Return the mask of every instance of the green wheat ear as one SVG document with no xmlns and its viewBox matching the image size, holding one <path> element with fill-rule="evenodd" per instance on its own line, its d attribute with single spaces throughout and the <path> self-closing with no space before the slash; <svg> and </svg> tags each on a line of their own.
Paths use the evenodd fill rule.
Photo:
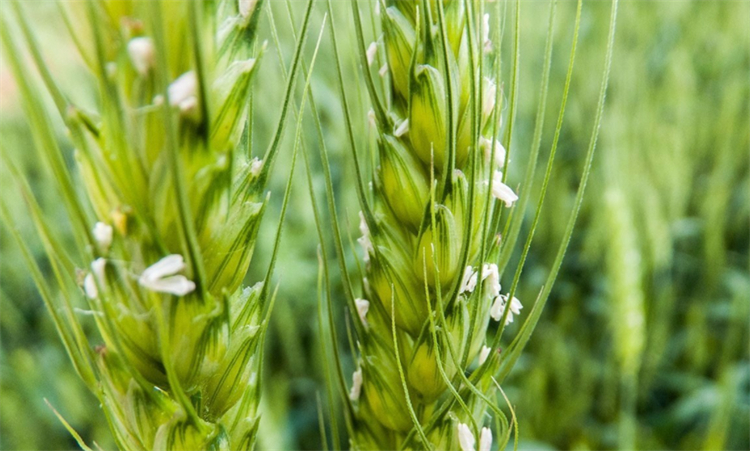
<svg viewBox="0 0 750 451">
<path fill-rule="evenodd" d="M 517 427 L 513 410 L 499 385 L 517 359 L 539 317 L 557 273 L 581 202 L 580 195 L 570 217 L 567 233 L 550 276 L 515 338 L 499 353 L 504 327 L 521 315 L 521 303 L 514 295 L 545 197 L 568 96 L 580 20 L 581 2 L 578 2 L 569 67 L 565 81 L 559 117 L 533 223 L 508 290 L 502 290 L 500 282 L 520 233 L 523 211 L 529 199 L 543 127 L 551 55 L 555 5 L 552 1 L 536 131 L 525 176 L 519 185 L 509 181 L 513 132 L 518 100 L 521 2 L 515 2 L 509 17 L 499 2 L 493 6 L 477 0 L 386 1 L 370 2 L 373 22 L 379 21 L 372 44 L 367 46 L 359 12 L 365 2 L 351 2 L 359 50 L 358 59 L 372 106 L 369 119 L 376 132 L 372 145 L 372 167 L 361 164 L 355 131 L 362 120 L 353 120 L 344 85 L 337 36 L 332 14 L 332 38 L 338 66 L 342 100 L 361 208 L 359 241 L 364 255 L 362 294 L 356 296 L 346 264 L 335 212 L 330 176 L 326 171 L 329 208 L 331 212 L 337 253 L 356 339 L 355 362 L 351 385 L 345 382 L 334 334 L 332 358 L 339 366 L 337 380 L 328 383 L 344 393 L 345 418 L 352 449 L 434 449 L 489 450 L 494 442 L 503 450 Z M 500 40 L 503 25 L 510 17 L 513 30 L 507 117 L 503 122 Z M 604 82 L 580 193 L 585 189 L 606 87 Z M 329 162 L 323 148 L 324 171 Z M 329 327 L 334 330 L 329 309 Z"/>
<path fill-rule="evenodd" d="M 501 292 L 499 269 L 495 262 L 500 248 L 491 224 L 493 216 L 499 216 L 519 198 L 501 173 L 506 163 L 506 149 L 495 136 L 500 126 L 500 94 L 496 77 L 485 76 L 481 68 L 490 64 L 489 24 L 479 25 L 481 2 L 452 1 L 448 2 L 386 2 L 381 9 L 382 44 L 372 43 L 362 62 L 365 67 L 384 54 L 381 72 L 391 81 L 383 103 L 368 81 L 377 132 L 376 144 L 378 160 L 361 218 L 362 244 L 366 263 L 363 299 L 355 299 L 360 356 L 350 395 L 354 408 L 352 444 L 355 449 L 398 449 L 405 446 L 444 449 L 466 447 L 479 436 L 481 450 L 492 442 L 490 429 L 484 426 L 484 411 L 489 407 L 505 417 L 492 400 L 495 390 L 489 375 L 496 371 L 500 359 L 484 344 L 491 319 L 508 323 L 520 312 L 521 302 Z M 483 378 L 470 380 L 463 374 L 476 366 L 488 369 Z M 362 30 L 358 27 L 358 36 L 363 43 Z"/>
<path fill-rule="evenodd" d="M 26 180 L 13 165 L 10 148 L 1 152 L 28 203 L 53 269 L 55 279 L 46 281 L 15 230 L 36 281 L 76 369 L 99 400 L 120 449 L 252 449 L 258 426 L 262 346 L 273 297 L 269 285 L 290 188 L 286 192 L 272 260 L 265 279 L 250 287 L 242 287 L 267 201 L 265 184 L 278 152 L 313 1 L 308 2 L 279 118 L 269 147 L 261 154 L 254 152 L 249 138 L 252 82 L 265 45 L 256 43 L 263 1 L 254 0 L 198 2 L 93 0 L 59 5 L 81 54 L 97 80 L 99 111 L 84 111 L 67 98 L 46 65 L 20 4 L 11 5 L 25 42 L 68 131 L 87 199 L 80 198 L 35 86 L 26 75 L 31 71 L 3 13 L 2 41 L 20 88 L 42 162 L 53 172 L 74 227 L 78 255 L 70 256 L 47 224 Z M 93 347 L 83 332 L 91 317 L 104 344 Z M 4 223 L 13 228 L 5 203 L 0 203 Z M 62 303 L 52 294 L 59 290 Z"/>
</svg>

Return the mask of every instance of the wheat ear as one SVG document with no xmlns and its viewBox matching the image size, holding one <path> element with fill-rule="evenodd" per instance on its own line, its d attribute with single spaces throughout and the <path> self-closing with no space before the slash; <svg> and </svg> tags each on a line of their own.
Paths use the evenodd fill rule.
<svg viewBox="0 0 750 451">
<path fill-rule="evenodd" d="M 38 92 L 26 75 L 31 70 L 3 15 L 3 42 L 20 88 L 42 160 L 54 174 L 72 222 L 79 255 L 71 257 L 45 222 L 23 176 L 13 166 L 10 152 L 3 148 L 3 159 L 13 171 L 29 203 L 56 277 L 46 281 L 31 257 L 27 261 L 78 372 L 100 401 L 119 449 L 252 449 L 258 428 L 262 345 L 274 293 L 270 289 L 271 264 L 264 279 L 251 287 L 242 287 L 267 201 L 264 189 L 278 150 L 312 4 L 308 4 L 276 129 L 266 152 L 254 155 L 251 136 L 252 80 L 265 46 L 256 42 L 263 1 L 253 0 L 202 2 L 93 0 L 59 5 L 83 59 L 95 77 L 100 104 L 96 112 L 85 111 L 67 98 L 43 58 L 20 4 L 13 7 L 28 48 L 69 134 L 86 197 L 81 199 L 57 142 Z M 92 346 L 83 331 L 95 324 L 103 345 Z M 60 289 L 62 304 L 51 294 Z M 11 224 L 4 204 L 3 219 Z"/>
</svg>

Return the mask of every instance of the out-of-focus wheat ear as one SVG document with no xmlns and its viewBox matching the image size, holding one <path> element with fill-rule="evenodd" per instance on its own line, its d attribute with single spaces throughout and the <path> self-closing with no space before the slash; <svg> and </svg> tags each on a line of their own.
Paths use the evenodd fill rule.
<svg viewBox="0 0 750 451">
<path fill-rule="evenodd" d="M 636 449 L 637 427 L 636 418 L 638 379 L 646 339 L 645 334 L 646 322 L 641 270 L 642 264 L 631 209 L 627 203 L 621 189 L 616 170 L 611 163 L 607 165 L 610 174 L 608 178 L 610 184 L 604 196 L 610 241 L 607 251 L 607 263 L 609 284 L 611 288 L 610 327 L 613 336 L 615 356 L 620 367 L 620 420 L 618 434 L 619 445 L 623 449 Z"/>
<path fill-rule="evenodd" d="M 23 38 L 76 148 L 76 157 L 94 215 L 72 189 L 68 205 L 78 239 L 80 258 L 70 258 L 46 222 L 22 176 L 16 176 L 51 264 L 52 278 L 44 280 L 27 247 L 22 245 L 35 280 L 76 367 L 100 401 L 118 447 L 125 449 L 225 446 L 230 439 L 232 449 L 252 447 L 258 427 L 262 346 L 277 290 L 271 293 L 271 282 L 295 172 L 290 173 L 267 280 L 240 290 L 267 200 L 261 173 L 271 167 L 234 151 L 250 140 L 240 132 L 246 123 L 248 89 L 256 58 L 263 52 L 254 46 L 259 2 L 127 2 L 109 3 L 92 0 L 71 7 L 81 28 L 66 16 L 70 31 L 95 76 L 100 99 L 98 117 L 71 105 L 44 63 L 42 53 L 20 8 L 16 8 Z M 57 177 L 58 169 L 68 171 L 49 122 L 24 57 L 11 32 L 3 28 L 3 45 L 12 58 L 14 73 L 23 92 L 42 160 L 61 186 L 60 192 L 66 200 L 66 177 Z M 83 333 L 82 313 L 91 316 L 105 345 L 92 350 Z M 287 80 L 285 104 L 276 134 L 280 137 L 294 81 Z M 4 200 L 1 205 L 3 223 L 13 224 Z M 74 308 L 76 298 L 85 295 L 88 310 Z M 51 297 L 56 285 L 62 290 L 61 301 Z M 298 62 L 304 35 L 296 40 Z M 302 127 L 298 121 L 294 160 Z M 216 35 L 218 21 L 227 26 Z M 309 6 L 302 29 L 307 30 Z M 309 73 L 303 93 L 309 91 Z"/>
</svg>

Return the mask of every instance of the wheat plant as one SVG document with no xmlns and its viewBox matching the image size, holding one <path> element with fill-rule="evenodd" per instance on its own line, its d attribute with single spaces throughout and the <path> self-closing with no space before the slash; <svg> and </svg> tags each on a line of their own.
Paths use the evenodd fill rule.
<svg viewBox="0 0 750 451">
<path fill-rule="evenodd" d="M 417 424 L 411 446 L 436 447 L 440 449 L 474 448 L 475 435 L 479 437 L 480 449 L 489 449 L 491 431 L 484 427 L 484 412 L 495 389 L 489 376 L 463 381 L 459 378 L 475 360 L 487 376 L 497 371 L 498 359 L 485 339 L 490 318 L 508 325 L 521 310 L 521 302 L 501 291 L 499 270 L 496 263 L 501 242 L 492 232 L 503 207 L 510 208 L 519 197 L 505 182 L 503 171 L 508 155 L 496 136 L 500 117 L 495 107 L 499 95 L 495 79 L 483 78 L 475 68 L 489 43 L 479 41 L 472 2 L 392 2 L 382 12 L 383 47 L 386 55 L 383 71 L 390 75 L 390 95 L 384 108 L 374 96 L 373 118 L 377 128 L 377 166 L 372 183 L 372 203 L 365 202 L 360 225 L 365 263 L 364 299 L 355 299 L 360 356 L 349 397 L 357 406 L 355 433 L 352 439 L 354 449 L 397 449 L 410 440 L 408 433 Z M 456 406 L 439 410 L 438 399 L 450 391 L 455 393 Z M 378 42 L 368 48 L 366 65 L 378 58 Z M 463 397 L 456 389 L 465 385 Z"/>
<path fill-rule="evenodd" d="M 3 221 L 15 236 L 77 372 L 99 401 L 119 449 L 252 449 L 257 435 L 263 341 L 275 293 L 270 283 L 290 189 L 286 190 L 273 253 L 265 278 L 251 286 L 243 287 L 260 223 L 269 198 L 264 189 L 279 150 L 312 4 L 307 5 L 280 112 L 255 106 L 252 80 L 266 45 L 257 39 L 263 1 L 166 1 L 94 0 L 58 4 L 81 57 L 92 73 L 98 102 L 94 111 L 80 107 L 64 93 L 43 55 L 21 5 L 15 1 L 2 16 L 2 42 L 20 91 L 42 165 L 54 179 L 71 222 L 76 248 L 72 254 L 47 221 L 25 177 L 17 167 L 10 148 L 2 147 L 2 157 L 27 204 L 55 277 L 46 279 L 15 226 L 4 201 L 0 203 Z M 27 49 L 75 149 L 70 155 L 58 145 L 52 122 L 26 56 Z M 253 114 L 280 114 L 271 141 L 263 154 L 253 146 Z M 15 39 L 9 17 L 16 18 L 24 46 Z M 90 449 L 83 438 L 65 423 L 84 449 Z M 77 172 L 67 165 L 73 155 Z"/>
<path fill-rule="evenodd" d="M 556 1 L 551 3 L 545 66 L 535 132 L 526 173 L 519 184 L 509 174 L 518 89 L 520 1 L 508 6 L 472 0 L 351 2 L 359 50 L 357 60 L 364 73 L 364 85 L 372 105 L 368 120 L 375 136 L 370 152 L 363 157 L 356 151 L 359 119 L 353 120 L 342 73 L 336 30 L 332 17 L 332 39 L 338 62 L 342 101 L 349 137 L 360 208 L 362 294 L 357 297 L 344 257 L 329 175 L 327 188 L 340 268 L 354 332 L 350 340 L 356 360 L 351 380 L 345 381 L 335 338 L 331 358 L 340 362 L 330 384 L 345 392 L 344 411 L 352 449 L 435 449 L 488 450 L 495 446 L 502 450 L 511 440 L 515 426 L 514 411 L 499 385 L 517 360 L 539 317 L 564 254 L 586 184 L 600 120 L 613 39 L 616 1 L 613 5 L 608 49 L 598 106 L 580 190 L 552 271 L 525 320 L 515 292 L 543 203 L 562 124 L 575 54 L 582 3 L 578 3 L 570 58 L 558 120 L 533 223 L 524 245 L 520 264 L 512 272 L 508 263 L 518 240 L 536 166 L 546 102 Z M 501 79 L 504 57 L 500 40 L 507 24 L 513 33 L 508 93 Z M 374 41 L 367 46 L 359 8 L 366 8 L 374 24 Z M 513 340 L 501 349 L 503 331 L 519 317 L 524 321 Z M 507 288 L 503 290 L 500 279 L 507 273 Z M 323 150 L 324 170 L 328 160 Z"/>
</svg>

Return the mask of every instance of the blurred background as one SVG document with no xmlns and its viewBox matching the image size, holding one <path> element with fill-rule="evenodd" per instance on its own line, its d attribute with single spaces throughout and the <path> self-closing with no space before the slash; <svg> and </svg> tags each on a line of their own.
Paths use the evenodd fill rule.
<svg viewBox="0 0 750 451">
<path fill-rule="evenodd" d="M 624 1 L 620 5 L 610 83 L 592 176 L 577 227 L 548 305 L 525 352 L 504 387 L 519 417 L 521 449 L 611 449 L 750 450 L 750 1 L 669 1 Z M 44 400 L 48 400 L 87 441 L 112 450 L 112 443 L 99 407 L 74 372 L 16 248 L 3 225 L 0 234 L 0 449 L 48 450 L 78 448 Z M 318 242 L 304 167 L 299 164 L 278 267 L 280 290 L 267 343 L 262 421 L 258 449 L 321 449 L 317 400 L 326 398 L 317 319 Z M 610 2 L 588 0 L 584 5 L 577 57 L 558 154 L 543 215 L 519 286 L 525 312 L 529 311 L 554 259 L 575 194 L 591 132 L 604 59 Z M 328 149 L 342 227 L 356 237 L 358 208 L 352 185 L 353 175 L 329 36 L 325 32 L 311 84 Z M 509 176 L 520 180 L 531 143 L 541 78 L 549 2 L 522 1 L 519 111 Z M 38 167 L 18 95 L 4 60 L 0 60 L 0 139 L 26 173 L 48 217 L 65 238 L 68 223 L 44 168 Z M 81 104 L 95 104 L 96 94 L 52 2 L 38 1 L 29 10 L 50 65 L 72 99 Z M 280 104 L 279 62 L 289 63 L 295 41 L 284 2 L 272 2 L 262 35 L 270 42 L 255 84 L 268 105 Z M 550 87 L 540 159 L 543 166 L 552 141 L 573 34 L 575 2 L 563 1 L 558 4 Z M 275 222 L 288 169 L 279 164 L 270 189 L 274 193 L 247 281 L 258 280 L 266 269 Z M 340 40 L 347 89 L 359 130 L 369 130 L 365 113 L 369 110 L 356 61 L 356 39 Z M 307 119 L 304 134 L 311 159 L 316 199 L 322 205 L 324 189 L 314 122 Z M 10 198 L 15 220 L 43 265 L 43 252 L 21 199 Z M 333 1 L 334 18 L 339 36 L 353 36 L 349 2 Z M 332 294 L 341 336 L 345 336 L 344 300 L 334 272 Z M 266 142 L 278 113 L 256 117 L 256 140 Z M 319 1 L 307 55 L 311 55 L 326 5 Z M 0 194 L 14 191 L 5 169 L 0 166 Z M 542 177 L 524 194 L 535 204 Z M 295 23 L 301 16 L 303 2 L 291 1 Z M 62 125 L 58 123 L 60 143 L 67 143 Z M 369 138 L 364 132 L 357 140 L 365 147 Z M 501 280 L 510 285 L 510 273 Z"/>
</svg>

